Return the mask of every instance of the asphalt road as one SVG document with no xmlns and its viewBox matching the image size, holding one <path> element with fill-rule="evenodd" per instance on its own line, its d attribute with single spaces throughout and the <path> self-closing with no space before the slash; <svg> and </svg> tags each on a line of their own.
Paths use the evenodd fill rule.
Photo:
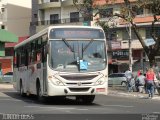
<svg viewBox="0 0 160 120">
<path fill-rule="evenodd" d="M 139 98 L 135 97 L 118 95 L 114 95 L 110 94 L 106 96 L 96 96 L 96 98 L 93 104 L 91 105 L 85 105 L 78 102 L 73 99 L 75 98 L 68 98 L 64 100 L 56 100 L 52 98 L 47 104 L 38 103 L 35 96 L 29 97 L 20 97 L 18 93 L 12 89 L 0 89 L 0 114 L 2 115 L 2 119 L 6 119 L 8 114 L 9 115 L 21 115 L 21 116 L 18 117 L 23 117 L 22 115 L 24 115 L 28 116 L 28 119 L 34 118 L 42 119 L 46 120 L 50 118 L 54 118 L 60 120 L 70 120 L 74 119 L 79 120 L 95 120 L 106 119 L 106 118 L 114 120 L 121 119 L 125 120 L 126 117 L 134 118 L 134 120 L 136 116 L 138 118 L 136 120 L 140 119 L 147 114 L 152 114 L 150 115 L 156 114 L 160 114 L 160 101 L 151 99 L 148 99 L 144 97 Z M 160 119 L 160 115 L 158 115 L 159 119 L 155 119 L 155 120 L 159 120 Z M 16 117 L 14 116 L 8 116 L 11 117 Z M 158 116 L 153 116 L 156 117 Z"/>
</svg>

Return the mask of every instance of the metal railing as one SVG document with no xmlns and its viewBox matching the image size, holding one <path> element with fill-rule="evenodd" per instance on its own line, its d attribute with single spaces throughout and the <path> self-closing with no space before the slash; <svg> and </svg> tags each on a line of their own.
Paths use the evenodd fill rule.
<svg viewBox="0 0 160 120">
<path fill-rule="evenodd" d="M 30 23 L 30 26 L 37 25 L 35 26 L 47 25 L 60 24 L 70 23 L 79 22 L 92 21 L 92 19 L 91 18 L 87 18 L 82 17 L 78 18 L 70 18 L 64 19 L 50 20 L 39 21 L 33 22 Z"/>
</svg>

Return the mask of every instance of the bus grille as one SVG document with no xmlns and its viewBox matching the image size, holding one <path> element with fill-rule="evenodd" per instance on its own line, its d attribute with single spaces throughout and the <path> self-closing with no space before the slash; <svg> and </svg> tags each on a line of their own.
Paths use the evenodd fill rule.
<svg viewBox="0 0 160 120">
<path fill-rule="evenodd" d="M 72 92 L 86 92 L 91 88 L 88 87 L 86 88 L 70 88 L 68 89 Z"/>
<path fill-rule="evenodd" d="M 85 85 L 92 85 L 92 82 L 84 82 L 83 84 L 83 82 L 80 84 Z M 75 84 L 75 82 L 73 83 L 65 83 L 68 85 L 77 85 L 77 81 Z"/>
<path fill-rule="evenodd" d="M 98 76 L 99 75 L 86 75 L 88 76 L 84 75 L 86 76 L 78 75 L 61 75 L 61 77 L 67 80 L 71 80 L 75 81 L 80 80 L 91 80 Z"/>
</svg>

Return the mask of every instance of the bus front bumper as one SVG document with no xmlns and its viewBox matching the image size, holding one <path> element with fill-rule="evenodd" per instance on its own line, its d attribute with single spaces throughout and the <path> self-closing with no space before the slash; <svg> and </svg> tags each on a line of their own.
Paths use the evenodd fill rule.
<svg viewBox="0 0 160 120">
<path fill-rule="evenodd" d="M 49 83 L 48 86 L 48 96 L 69 96 L 84 95 L 96 95 L 100 94 L 103 95 L 107 95 L 108 91 L 107 89 L 108 89 L 107 85 L 106 84 L 94 86 L 56 86 L 51 83 Z"/>
</svg>

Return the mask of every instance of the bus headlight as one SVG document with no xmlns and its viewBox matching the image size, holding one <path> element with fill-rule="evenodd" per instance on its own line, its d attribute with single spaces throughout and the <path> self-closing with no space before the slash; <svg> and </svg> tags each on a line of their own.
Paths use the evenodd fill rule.
<svg viewBox="0 0 160 120">
<path fill-rule="evenodd" d="M 54 77 L 49 77 L 49 79 L 54 85 L 59 86 L 64 86 L 63 82 L 60 80 Z"/>
<path fill-rule="evenodd" d="M 95 82 L 95 85 L 103 85 L 105 82 L 105 78 L 101 77 L 103 78 L 101 78 Z"/>
</svg>

